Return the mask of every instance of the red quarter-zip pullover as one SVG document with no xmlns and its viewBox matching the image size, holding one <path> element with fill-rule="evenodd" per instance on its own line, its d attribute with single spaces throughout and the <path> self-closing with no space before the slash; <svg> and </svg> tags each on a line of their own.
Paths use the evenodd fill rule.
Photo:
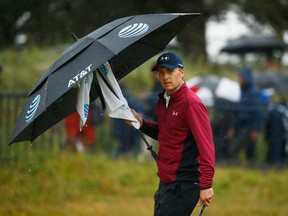
<svg viewBox="0 0 288 216">
<path fill-rule="evenodd" d="M 211 128 L 207 111 L 205 106 L 195 93 L 190 90 L 184 82 L 177 91 L 170 95 L 170 101 L 168 106 L 166 109 L 165 100 L 162 93 L 158 101 L 156 108 L 157 123 L 144 120 L 141 129 L 144 133 L 159 141 L 159 149 L 157 161 L 158 171 L 158 176 L 162 182 L 169 183 L 176 181 L 189 181 L 200 182 L 200 189 L 206 189 L 212 187 L 213 183 L 215 160 L 214 146 Z"/>
</svg>

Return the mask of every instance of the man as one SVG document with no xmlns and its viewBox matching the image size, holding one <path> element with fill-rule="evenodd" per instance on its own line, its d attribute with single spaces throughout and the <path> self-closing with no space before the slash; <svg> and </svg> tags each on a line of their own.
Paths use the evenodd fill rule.
<svg viewBox="0 0 288 216">
<path fill-rule="evenodd" d="M 238 74 L 238 81 L 240 85 L 241 91 L 241 99 L 235 107 L 236 109 L 235 116 L 232 120 L 230 127 L 227 132 L 227 138 L 232 141 L 229 156 L 232 159 L 238 159 L 241 150 L 245 147 L 246 158 L 251 162 L 256 161 L 256 143 L 262 126 L 263 118 L 263 103 L 261 97 L 261 93 L 259 89 L 255 86 L 252 75 L 251 69 L 247 67 L 243 67 Z"/>
<path fill-rule="evenodd" d="M 272 164 L 279 165 L 285 162 L 285 147 L 287 142 L 288 128 L 287 129 L 288 123 L 288 111 L 287 106 L 285 100 L 281 99 L 280 102 L 273 101 L 269 106 L 264 126 L 264 140 L 267 145 L 267 149 L 266 162 L 272 165 Z"/>
<path fill-rule="evenodd" d="M 165 91 L 160 95 L 156 107 L 157 122 L 148 121 L 143 119 L 132 109 L 134 115 L 141 124 L 140 130 L 149 136 L 159 141 L 159 149 L 157 161 L 158 173 L 160 180 L 159 188 L 155 194 L 154 216 L 158 216 L 162 215 L 169 216 L 187 216 L 191 214 L 197 203 L 200 196 L 200 204 L 209 205 L 213 196 L 213 180 L 215 159 L 213 139 L 207 111 L 200 99 L 187 86 L 183 79 L 185 71 L 182 61 L 176 54 L 168 52 L 163 54 L 158 58 L 156 66 L 151 70 L 159 72 L 159 79 Z"/>
</svg>

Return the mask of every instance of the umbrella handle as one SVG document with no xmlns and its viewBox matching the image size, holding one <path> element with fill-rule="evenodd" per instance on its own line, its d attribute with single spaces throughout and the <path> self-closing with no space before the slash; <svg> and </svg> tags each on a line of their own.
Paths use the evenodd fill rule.
<svg viewBox="0 0 288 216">
<path fill-rule="evenodd" d="M 206 206 L 203 204 L 202 205 L 200 211 L 198 215 L 199 216 L 203 216 L 204 211 Z"/>
</svg>

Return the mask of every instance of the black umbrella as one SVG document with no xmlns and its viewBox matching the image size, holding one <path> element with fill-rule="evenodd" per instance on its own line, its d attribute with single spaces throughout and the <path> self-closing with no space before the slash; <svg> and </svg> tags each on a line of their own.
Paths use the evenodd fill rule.
<svg viewBox="0 0 288 216">
<path fill-rule="evenodd" d="M 263 53 L 269 55 L 271 55 L 272 52 L 277 50 L 282 51 L 286 49 L 287 45 L 280 39 L 274 36 L 266 36 L 257 35 L 253 36 L 242 36 L 236 39 L 229 41 L 227 45 L 221 49 L 221 52 L 225 52 L 233 54 L 237 54 L 256 53 Z"/>
<path fill-rule="evenodd" d="M 196 13 L 186 13 L 184 14 L 155 14 L 139 15 L 121 18 L 111 22 L 103 26 L 77 41 L 66 50 L 62 54 L 56 61 L 40 78 L 35 85 L 30 93 L 18 118 L 10 143 L 25 141 L 32 141 L 48 129 L 72 113 L 76 111 L 76 106 L 77 84 L 89 73 L 94 73 L 97 68 L 107 61 L 109 61 L 115 76 L 118 81 L 134 69 L 155 55 L 162 51 L 171 40 L 190 22 L 200 14 Z M 94 79 L 91 86 L 90 97 L 90 101 L 94 101 L 101 93 L 96 79 Z"/>
</svg>

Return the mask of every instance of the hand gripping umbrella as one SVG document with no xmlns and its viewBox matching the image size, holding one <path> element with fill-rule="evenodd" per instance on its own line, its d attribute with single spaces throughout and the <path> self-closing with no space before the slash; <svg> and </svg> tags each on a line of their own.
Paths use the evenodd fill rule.
<svg viewBox="0 0 288 216">
<path fill-rule="evenodd" d="M 23 108 L 17 120 L 14 131 L 10 140 L 10 144 L 22 141 L 32 141 L 51 127 L 72 113 L 76 111 L 77 84 L 91 73 L 95 73 L 96 69 L 104 63 L 108 61 L 111 66 L 116 79 L 119 80 L 150 58 L 162 51 L 171 40 L 190 22 L 200 14 L 196 13 L 180 13 L 178 14 L 155 14 L 139 15 L 121 18 L 113 21 L 103 26 L 78 40 L 62 53 L 59 57 L 45 72 L 36 83 L 27 98 Z M 90 102 L 95 100 L 101 93 L 97 83 L 97 79 L 93 79 L 90 91 Z"/>
</svg>

